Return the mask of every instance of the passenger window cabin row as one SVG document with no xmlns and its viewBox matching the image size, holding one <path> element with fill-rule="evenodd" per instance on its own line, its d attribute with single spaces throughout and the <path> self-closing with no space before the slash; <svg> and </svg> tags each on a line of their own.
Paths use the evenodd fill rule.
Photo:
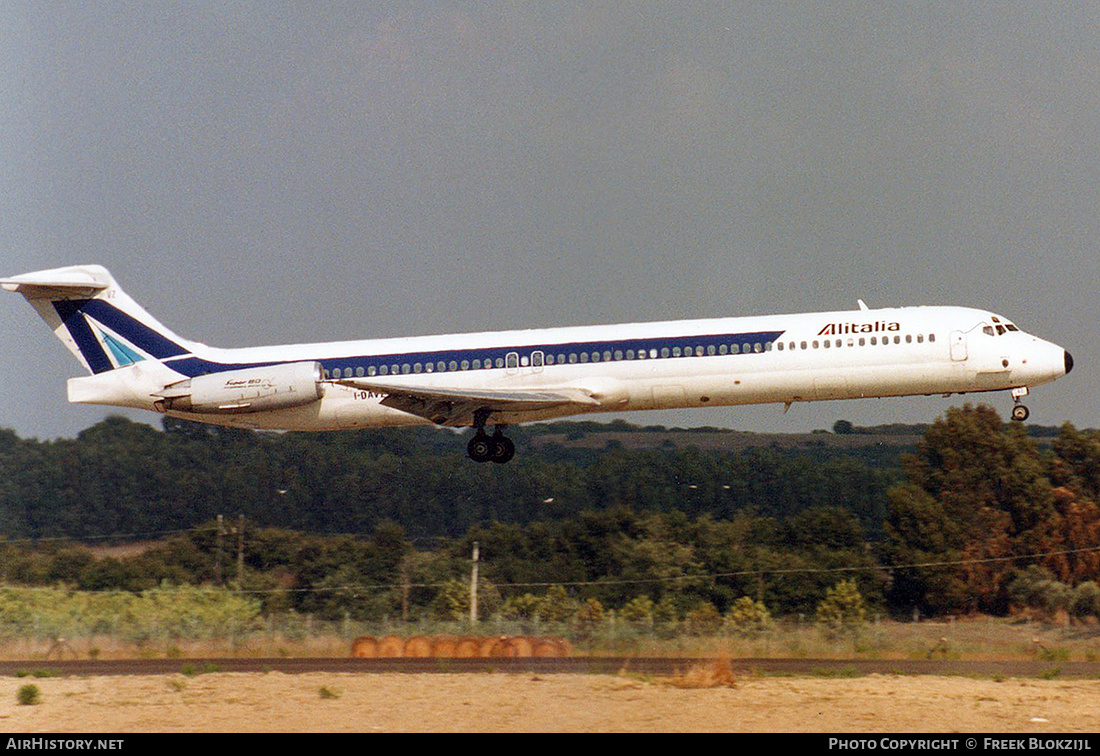
<svg viewBox="0 0 1100 756">
<path fill-rule="evenodd" d="M 456 360 L 400 362 L 377 365 L 324 369 L 325 378 L 333 379 L 492 369 L 595 363 L 617 361 L 729 355 L 784 351 L 873 346 L 907 343 L 935 343 L 935 334 L 896 335 L 890 336 L 866 336 L 795 341 L 766 341 L 723 343 L 704 346 L 673 346 L 642 348 L 561 351 L 555 352 L 538 350 L 522 357 L 515 351 L 503 356 Z"/>
<path fill-rule="evenodd" d="M 788 350 L 793 351 L 798 348 L 802 349 L 835 348 L 861 346 L 870 346 L 908 343 L 925 343 L 925 334 L 914 335 L 910 334 L 903 336 L 896 334 L 892 336 L 881 336 L 859 337 L 849 336 L 845 338 L 804 341 L 799 342 L 796 347 L 796 342 L 788 342 Z M 928 343 L 934 343 L 936 339 L 934 334 L 927 334 Z M 784 345 L 781 341 L 777 346 L 780 351 L 784 350 Z"/>
</svg>

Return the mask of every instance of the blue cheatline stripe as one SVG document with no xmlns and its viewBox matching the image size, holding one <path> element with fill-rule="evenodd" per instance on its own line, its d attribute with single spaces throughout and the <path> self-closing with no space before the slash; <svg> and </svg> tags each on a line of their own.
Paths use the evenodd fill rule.
<svg viewBox="0 0 1100 756">
<path fill-rule="evenodd" d="M 92 373 L 102 373 L 115 368 L 89 326 L 81 310 L 81 305 L 89 300 L 59 300 L 53 302 L 53 306 L 72 337 Z"/>
<path fill-rule="evenodd" d="M 545 366 L 651 359 L 674 359 L 691 356 L 729 356 L 752 353 L 767 348 L 782 335 L 783 331 L 754 332 L 605 340 L 549 344 L 523 344 L 487 348 L 444 350 L 318 359 L 304 353 L 294 361 L 319 361 L 329 374 L 339 367 L 349 378 L 353 374 L 382 375 L 383 366 L 390 372 L 448 372 L 471 369 L 476 359 L 483 369 L 503 367 L 512 352 L 526 358 L 535 352 L 542 352 L 546 359 Z M 217 363 L 196 357 L 179 344 L 103 300 L 56 300 L 53 305 L 94 373 L 105 372 L 115 367 L 83 316 L 88 315 L 137 348 L 156 359 L 169 360 L 167 364 L 174 370 L 189 377 L 212 373 L 278 364 L 283 361 L 251 363 Z M 119 340 L 104 334 L 105 341 L 120 365 L 130 364 L 143 358 Z"/>
<path fill-rule="evenodd" d="M 166 361 L 165 365 L 174 371 L 190 378 L 206 374 L 252 368 L 258 368 L 290 363 L 316 361 L 305 355 L 299 359 L 288 361 L 275 361 L 244 363 L 218 363 L 192 356 L 188 356 L 181 359 Z"/>
<path fill-rule="evenodd" d="M 458 372 L 470 370 L 475 360 L 481 362 L 478 369 L 497 368 L 499 359 L 502 367 L 511 353 L 527 358 L 535 351 L 554 361 L 543 363 L 546 368 L 564 364 L 588 364 L 648 359 L 677 359 L 690 356 L 729 356 L 757 354 L 756 349 L 765 350 L 783 335 L 784 331 L 759 332 L 652 338 L 641 338 L 550 344 L 527 344 L 489 348 L 401 353 L 382 355 L 351 355 L 340 358 L 317 359 L 304 352 L 296 361 L 318 361 L 330 375 L 336 368 L 346 372 L 345 377 L 359 376 L 359 368 L 366 377 L 381 377 L 381 367 L 386 366 L 388 375 L 407 374 L 404 367 L 409 365 L 409 372 Z M 244 364 L 240 363 L 216 363 L 191 356 L 165 363 L 174 370 L 189 377 L 218 372 L 279 364 L 272 362 Z M 577 361 L 570 361 L 570 355 L 575 355 Z"/>
</svg>

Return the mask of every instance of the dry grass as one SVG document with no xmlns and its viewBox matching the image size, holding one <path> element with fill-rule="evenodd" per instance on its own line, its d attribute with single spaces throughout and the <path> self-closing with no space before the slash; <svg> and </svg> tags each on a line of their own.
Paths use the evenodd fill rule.
<svg viewBox="0 0 1100 756">
<path fill-rule="evenodd" d="M 662 682 L 668 686 L 684 689 L 707 689 L 723 687 L 736 688 L 735 676 L 728 658 L 719 658 L 709 663 L 693 665 L 686 673 L 675 675 Z"/>
<path fill-rule="evenodd" d="M 151 549 L 161 545 L 161 541 L 140 541 L 115 545 L 105 545 L 97 544 L 84 546 L 97 561 L 109 558 L 120 559 L 132 558 L 143 554 Z"/>
<path fill-rule="evenodd" d="M 598 639 L 562 649 L 555 655 L 710 658 L 935 659 L 986 661 L 991 660 L 1031 660 L 1049 657 L 1067 661 L 1100 661 L 1100 629 L 1095 626 L 1062 627 L 992 618 L 912 623 L 882 622 L 869 624 L 854 638 L 828 639 L 810 624 L 782 626 L 759 638 L 681 636 L 670 640 L 647 637 Z M 43 660 L 60 658 L 197 658 L 344 657 L 350 655 L 354 638 L 332 633 L 289 639 L 277 633 L 260 632 L 238 641 L 159 641 L 138 645 L 106 636 L 66 639 L 62 647 L 50 640 L 0 639 L 0 660 Z M 499 636 L 481 637 L 476 649 L 468 642 L 461 653 L 478 656 L 506 655 L 525 656 L 552 655 L 549 648 L 539 648 L 535 636 L 520 650 L 518 636 L 508 654 L 500 647 Z M 394 653 L 410 648 L 413 656 L 427 653 L 427 638 L 435 645 L 446 640 L 444 635 L 414 635 L 408 638 L 383 633 L 376 638 L 380 642 L 388 637 Z M 473 636 L 450 636 L 455 648 L 449 655 L 458 655 L 458 644 Z"/>
<path fill-rule="evenodd" d="M 950 621 L 924 621 L 916 623 L 885 621 L 867 624 L 854 636 L 828 638 L 810 623 L 782 625 L 759 637 L 747 638 L 726 636 L 710 637 L 681 636 L 669 639 L 642 637 L 628 642 L 612 641 L 581 646 L 576 650 L 579 655 L 720 658 L 923 659 L 1028 661 L 1043 658 L 1044 650 L 1065 660 L 1086 661 L 1100 660 L 1100 629 L 1094 625 L 1060 626 L 1008 619 L 983 617 Z"/>
</svg>

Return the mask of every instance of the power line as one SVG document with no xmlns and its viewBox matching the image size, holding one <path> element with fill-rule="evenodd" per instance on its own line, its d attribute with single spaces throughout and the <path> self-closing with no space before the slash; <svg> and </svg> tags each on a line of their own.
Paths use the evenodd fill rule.
<svg viewBox="0 0 1100 756">
<path fill-rule="evenodd" d="M 767 575 L 817 574 L 931 568 L 1045 558 L 1075 554 L 1100 552 L 1100 546 L 1019 555 L 973 559 L 947 560 L 890 565 L 869 565 L 826 568 L 774 568 L 750 569 L 728 572 L 673 576 L 657 578 L 605 579 L 578 581 L 502 582 L 491 582 L 496 588 L 519 588 L 580 587 L 678 583 L 694 581 L 710 581 L 725 578 Z M 241 592 L 261 594 L 281 593 L 391 590 L 410 588 L 440 588 L 446 586 L 450 581 L 438 582 L 414 583 L 350 584 L 339 586 L 318 586 L 284 589 L 245 589 Z"/>
<path fill-rule="evenodd" d="M 833 574 L 872 571 L 890 572 L 908 569 L 926 569 L 1029 560 L 1100 552 L 1099 546 L 1094 546 L 1018 555 L 967 559 L 943 560 L 897 564 L 875 564 L 833 567 L 777 568 L 763 567 L 733 571 L 648 578 L 602 578 L 593 580 L 561 581 L 492 582 L 496 588 L 530 588 L 569 587 L 578 588 L 602 586 L 678 584 L 695 581 L 705 582 L 738 577 L 808 574 Z M 404 581 L 399 583 L 355 584 L 268 589 L 238 588 L 235 592 L 258 595 L 300 593 L 363 592 L 385 590 L 406 590 L 414 588 L 438 589 L 448 585 L 450 581 L 414 583 Z M 88 539 L 105 539 L 218 531 L 218 524 L 210 526 L 168 531 L 84 537 Z M 12 539 L 0 543 L 19 543 L 72 540 L 63 536 L 37 539 Z M 90 593 L 132 593 L 121 589 L 84 591 Z M 46 588 L 26 585 L 26 588 Z"/>
<path fill-rule="evenodd" d="M 110 534 L 106 535 L 92 535 L 70 536 L 61 535 L 53 536 L 13 538 L 5 538 L 0 541 L 0 545 L 9 544 L 52 542 L 70 542 L 76 544 L 94 540 L 119 540 L 160 537 L 197 532 L 216 531 L 217 525 L 205 527 L 194 527 L 182 529 Z"/>
</svg>

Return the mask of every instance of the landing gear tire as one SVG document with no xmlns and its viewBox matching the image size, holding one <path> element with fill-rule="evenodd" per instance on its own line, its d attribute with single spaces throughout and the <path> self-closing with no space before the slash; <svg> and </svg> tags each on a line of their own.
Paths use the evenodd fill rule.
<svg viewBox="0 0 1100 756">
<path fill-rule="evenodd" d="M 467 454 L 475 462 L 482 463 L 490 461 L 500 464 L 507 463 L 515 456 L 515 447 L 512 441 L 498 432 L 491 437 L 480 431 L 467 443 Z"/>
<path fill-rule="evenodd" d="M 476 462 L 482 463 L 490 460 L 493 456 L 494 445 L 492 439 L 483 433 L 479 432 L 475 437 L 468 442 L 467 449 L 467 453 L 470 458 Z"/>
<path fill-rule="evenodd" d="M 1014 421 L 1022 422 L 1027 420 L 1030 414 L 1029 409 L 1024 405 L 1018 404 L 1013 407 L 1011 412 L 1011 416 Z"/>
<path fill-rule="evenodd" d="M 502 435 L 498 435 L 491 438 L 492 446 L 492 453 L 491 460 L 496 463 L 501 464 L 507 463 L 514 457 L 515 451 L 514 443 L 508 438 Z"/>
</svg>

